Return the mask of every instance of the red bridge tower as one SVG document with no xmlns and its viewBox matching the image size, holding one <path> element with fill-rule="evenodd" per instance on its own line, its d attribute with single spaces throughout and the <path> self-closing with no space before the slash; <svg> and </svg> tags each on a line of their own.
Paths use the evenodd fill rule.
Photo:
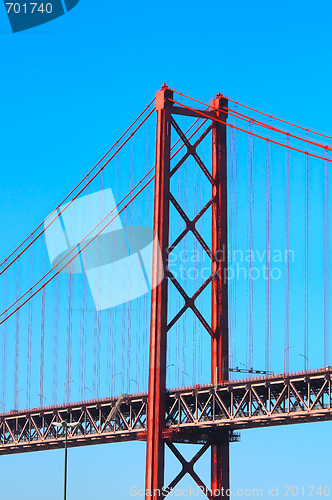
<svg viewBox="0 0 332 500">
<path fill-rule="evenodd" d="M 165 271 L 165 278 L 152 290 L 149 382 L 147 432 L 146 499 L 155 498 L 165 498 L 166 491 L 162 492 L 164 486 L 165 444 L 169 447 L 182 464 L 182 470 L 167 488 L 173 488 L 188 472 L 200 487 L 204 488 L 208 498 L 222 498 L 229 487 L 229 435 L 225 433 L 197 429 L 185 435 L 177 433 L 176 429 L 166 428 L 166 370 L 167 332 L 188 308 L 192 309 L 211 337 L 211 379 L 214 384 L 228 379 L 228 287 L 227 280 L 223 278 L 227 262 L 227 151 L 226 128 L 228 101 L 220 93 L 211 103 L 210 110 L 203 112 L 212 120 L 208 127 L 192 145 L 179 126 L 174 117 L 180 115 L 202 118 L 202 113 L 176 104 L 173 98 L 173 92 L 165 85 L 156 95 L 157 125 L 155 193 L 154 210 L 154 227 L 162 250 L 161 257 L 158 248 L 154 249 L 153 268 L 153 275 L 157 282 L 161 272 Z M 192 297 L 188 296 L 179 283 L 168 269 L 168 255 L 190 230 L 211 257 L 211 275 Z M 189 219 L 170 191 L 170 179 L 191 154 L 210 182 L 211 186 L 211 198 L 207 204 L 193 220 Z M 194 470 L 194 465 L 208 448 L 211 448 L 211 486 L 206 487 Z M 170 203 L 172 203 L 186 223 L 186 228 L 170 246 L 169 241 L 169 215 Z M 198 221 L 212 205 L 212 247 L 208 248 L 195 226 Z M 195 306 L 195 301 L 210 282 L 212 287 L 211 304 L 211 323 L 207 322 Z M 174 285 L 185 301 L 185 305 L 170 322 L 167 317 L 168 305 L 168 287 Z M 171 134 L 173 128 L 188 149 L 182 159 L 175 166 L 171 165 Z M 207 169 L 197 153 L 197 147 L 207 136 L 212 134 L 212 173 Z M 175 446 L 176 442 L 204 443 L 201 449 L 191 461 L 187 462 Z M 212 119 L 218 117 L 218 123 Z"/>
</svg>

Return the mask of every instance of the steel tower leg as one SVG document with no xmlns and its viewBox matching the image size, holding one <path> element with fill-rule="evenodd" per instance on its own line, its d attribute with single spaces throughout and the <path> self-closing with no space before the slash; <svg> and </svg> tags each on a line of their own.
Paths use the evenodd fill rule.
<svg viewBox="0 0 332 500">
<path fill-rule="evenodd" d="M 157 287 L 152 286 L 151 309 L 150 354 L 148 402 L 147 430 L 146 481 L 146 492 L 150 491 L 151 495 L 147 494 L 146 499 L 163 497 L 157 491 L 161 492 L 164 485 L 164 462 L 165 446 L 162 436 L 162 432 L 165 426 L 166 391 L 167 300 L 168 288 L 168 281 L 166 276 Z M 171 103 L 167 100 L 173 97 L 173 92 L 164 86 L 156 95 L 157 125 L 155 194 L 154 209 L 154 227 L 158 240 L 154 239 L 153 268 L 153 279 L 158 279 L 159 274 L 167 269 L 168 263 L 167 249 L 169 245 L 169 201 L 170 169 Z M 158 246 L 158 241 L 161 247 L 162 253 L 161 260 Z"/>
<path fill-rule="evenodd" d="M 212 282 L 211 315 L 211 327 L 214 334 L 212 338 L 212 383 L 219 383 L 228 379 L 229 356 L 228 351 L 228 285 L 227 272 L 228 262 L 227 213 L 227 144 L 226 125 L 218 122 L 214 122 L 212 133 L 212 176 L 214 180 L 212 214 L 212 252 L 215 257 L 213 264 L 214 278 Z M 225 495 L 226 490 L 229 489 L 229 448 L 228 435 L 218 443 L 211 443 L 211 491 L 221 491 L 214 498 L 219 498 Z M 219 93 L 216 98 L 211 101 L 211 109 L 221 110 L 228 107 L 228 101 Z M 227 121 L 227 111 L 216 111 L 217 117 L 223 121 Z"/>
</svg>

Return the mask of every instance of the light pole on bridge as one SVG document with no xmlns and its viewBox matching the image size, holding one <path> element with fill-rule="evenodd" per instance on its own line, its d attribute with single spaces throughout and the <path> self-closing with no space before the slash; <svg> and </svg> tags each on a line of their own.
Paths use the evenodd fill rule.
<svg viewBox="0 0 332 500">
<path fill-rule="evenodd" d="M 286 354 L 289 350 L 290 349 L 296 347 L 294 346 L 288 346 L 288 347 L 284 349 L 284 373 L 286 373 Z M 289 370 L 289 365 L 288 367 L 288 372 Z"/>
<path fill-rule="evenodd" d="M 57 422 L 53 425 L 59 428 L 63 428 L 65 432 L 65 448 L 64 469 L 64 500 L 66 500 L 67 496 L 67 442 L 68 430 L 77 426 L 81 424 L 78 422 L 67 423 L 65 420 L 60 423 Z"/>
<path fill-rule="evenodd" d="M 308 370 L 309 368 L 309 358 L 303 354 L 299 354 L 299 356 L 303 357 L 305 361 L 305 370 Z"/>
<path fill-rule="evenodd" d="M 21 388 L 21 389 L 17 391 L 17 398 L 14 399 L 16 399 L 15 404 L 15 410 L 18 410 L 19 406 L 19 398 L 20 392 L 27 390 L 27 388 Z"/>
<path fill-rule="evenodd" d="M 111 383 L 111 396 L 113 393 L 113 383 L 114 379 L 117 375 L 121 375 L 122 373 L 123 372 L 119 372 L 117 373 L 112 376 Z"/>
<path fill-rule="evenodd" d="M 72 380 L 68 380 L 68 381 L 64 383 L 64 395 L 63 397 L 65 403 L 66 401 L 65 401 L 66 399 L 66 386 L 70 387 L 69 386 L 69 384 L 73 382 Z M 68 402 L 68 396 L 67 398 L 67 402 Z"/>
<path fill-rule="evenodd" d="M 182 374 L 184 374 L 188 376 L 188 377 L 191 385 L 192 382 L 191 377 L 187 372 L 183 371 L 182 370 Z"/>
<path fill-rule="evenodd" d="M 130 380 L 137 384 L 138 390 L 138 394 L 140 391 L 139 387 L 140 387 L 138 382 L 136 380 L 132 379 Z"/>
<path fill-rule="evenodd" d="M 45 404 L 46 402 L 46 397 L 41 394 L 38 394 L 39 397 L 40 395 L 40 406 L 43 406 L 43 402 L 45 399 Z"/>
</svg>

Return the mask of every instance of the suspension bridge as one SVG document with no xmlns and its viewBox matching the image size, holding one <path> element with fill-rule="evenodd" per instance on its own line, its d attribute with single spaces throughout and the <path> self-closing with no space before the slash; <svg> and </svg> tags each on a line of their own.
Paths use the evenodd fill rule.
<svg viewBox="0 0 332 500">
<path fill-rule="evenodd" d="M 209 104 L 189 97 L 164 85 L 133 123 L 77 185 L 23 242 L 0 264 L 0 284 L 2 288 L 0 399 L 0 455 L 61 448 L 64 444 L 64 430 L 53 424 L 66 420 L 80 424 L 68 432 L 68 447 L 137 440 L 146 442 L 146 498 L 164 498 L 188 473 L 210 499 L 225 497 L 229 488 L 229 443 L 238 441 L 240 429 L 332 420 L 332 400 L 329 346 L 329 172 L 332 137 L 271 115 L 219 94 Z M 182 469 L 169 485 L 164 484 L 165 446 L 179 459 Z M 208 449 L 211 454 L 211 484 L 205 485 L 193 467 Z M 200 450 L 189 463 L 179 451 L 177 443 L 201 444 Z"/>
</svg>

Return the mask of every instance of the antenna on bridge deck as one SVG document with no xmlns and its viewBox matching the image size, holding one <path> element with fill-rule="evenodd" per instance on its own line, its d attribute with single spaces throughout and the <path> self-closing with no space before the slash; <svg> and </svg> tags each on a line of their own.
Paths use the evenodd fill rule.
<svg viewBox="0 0 332 500">
<path fill-rule="evenodd" d="M 240 368 L 237 366 L 234 368 L 228 368 L 228 372 L 236 373 L 251 374 L 274 375 L 274 371 L 262 370 L 256 370 L 252 367 L 250 368 L 246 367 L 245 369 Z M 215 382 L 216 380 L 217 382 L 218 378 L 217 376 L 218 372 L 222 372 L 222 379 L 221 383 L 227 382 L 229 381 L 224 378 L 224 374 L 225 370 L 224 369 L 220 367 L 216 367 L 216 371 Z M 215 388 L 216 388 L 218 384 L 216 381 L 215 384 Z"/>
</svg>

